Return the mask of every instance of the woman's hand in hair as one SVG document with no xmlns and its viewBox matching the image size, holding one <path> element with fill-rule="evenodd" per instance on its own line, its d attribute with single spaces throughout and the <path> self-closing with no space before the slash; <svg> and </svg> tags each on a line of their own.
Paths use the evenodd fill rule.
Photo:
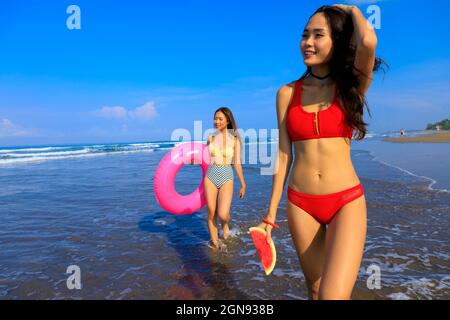
<svg viewBox="0 0 450 320">
<path fill-rule="evenodd" d="M 357 7 L 352 5 L 352 6 L 340 4 L 334 4 L 333 7 L 337 7 L 343 10 L 348 14 L 351 14 L 353 9 Z"/>
</svg>

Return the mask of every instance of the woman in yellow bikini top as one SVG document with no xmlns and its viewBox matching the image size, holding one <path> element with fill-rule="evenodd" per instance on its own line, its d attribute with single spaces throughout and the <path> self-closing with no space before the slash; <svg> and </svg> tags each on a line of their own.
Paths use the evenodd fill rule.
<svg viewBox="0 0 450 320">
<path fill-rule="evenodd" d="M 230 210 L 233 196 L 234 180 L 233 168 L 235 169 L 241 185 L 239 192 L 239 198 L 242 199 L 245 194 L 246 187 L 241 164 L 241 143 L 237 126 L 230 108 L 223 107 L 216 110 L 214 114 L 214 125 L 216 129 L 216 133 L 208 137 L 208 146 L 211 158 L 210 164 L 205 175 L 204 183 L 205 197 L 207 201 L 208 213 L 208 227 L 211 239 L 210 246 L 215 249 L 220 249 L 225 247 L 225 242 L 228 238 L 230 234 L 230 228 L 229 224 L 231 219 Z M 218 226 L 217 219 L 219 219 L 222 227 L 223 242 L 219 237 Z"/>
<path fill-rule="evenodd" d="M 233 136 L 232 138 L 230 134 L 226 139 L 225 145 L 229 147 L 223 148 L 219 147 L 214 141 L 215 136 L 211 137 L 211 139 L 209 145 L 209 149 L 212 160 L 212 164 L 219 165 L 231 165 L 234 153 L 234 138 Z M 231 142 L 227 142 L 230 141 L 231 139 Z"/>
</svg>

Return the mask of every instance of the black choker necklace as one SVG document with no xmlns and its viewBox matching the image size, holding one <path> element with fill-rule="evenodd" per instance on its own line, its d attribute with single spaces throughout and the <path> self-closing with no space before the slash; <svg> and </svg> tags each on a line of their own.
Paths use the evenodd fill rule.
<svg viewBox="0 0 450 320">
<path fill-rule="evenodd" d="M 311 72 L 310 73 L 311 75 L 316 78 L 320 80 L 323 80 L 327 78 L 332 74 L 330 73 L 324 76 L 323 77 L 319 76 L 316 75 Z"/>
<path fill-rule="evenodd" d="M 312 71 L 310 71 L 310 75 L 319 80 L 320 80 L 320 87 L 323 87 L 324 85 L 325 79 L 329 77 L 332 74 L 330 73 L 322 77 L 320 76 L 318 76 L 312 73 Z"/>
</svg>

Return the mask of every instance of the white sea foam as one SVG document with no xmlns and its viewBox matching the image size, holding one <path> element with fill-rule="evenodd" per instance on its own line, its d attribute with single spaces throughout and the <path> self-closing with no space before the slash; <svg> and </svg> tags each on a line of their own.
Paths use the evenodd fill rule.
<svg viewBox="0 0 450 320">
<path fill-rule="evenodd" d="M 387 295 L 387 297 L 393 300 L 409 300 L 413 299 L 404 293 L 398 292 L 399 293 L 394 293 Z"/>
<path fill-rule="evenodd" d="M 0 152 L 1 153 L 22 152 L 26 151 L 25 152 L 44 151 L 52 150 L 69 149 L 74 147 L 38 147 L 36 148 L 28 148 L 10 149 L 1 149 Z"/>
<path fill-rule="evenodd" d="M 39 154 L 32 156 L 25 157 L 13 159 L 0 159 L 0 165 L 7 165 L 24 163 L 37 162 L 41 162 L 51 160 L 59 160 L 79 158 L 83 158 L 103 156 L 129 154 L 134 153 L 149 152 L 153 152 L 153 149 L 148 149 L 144 150 L 130 150 L 126 151 L 104 152 L 92 152 L 80 154 L 71 154 L 69 153 L 64 155 L 48 156 L 42 156 Z"/>
<path fill-rule="evenodd" d="M 83 150 L 69 151 L 62 151 L 33 153 L 24 153 L 16 154 L 18 153 L 10 154 L 8 153 L 2 156 L 7 157 L 5 156 L 16 158 L 23 158 L 40 156 L 41 157 L 50 156 L 48 157 L 63 155 L 69 156 L 68 155 L 84 154 L 90 152 L 90 150 L 86 149 L 81 149 Z"/>
</svg>

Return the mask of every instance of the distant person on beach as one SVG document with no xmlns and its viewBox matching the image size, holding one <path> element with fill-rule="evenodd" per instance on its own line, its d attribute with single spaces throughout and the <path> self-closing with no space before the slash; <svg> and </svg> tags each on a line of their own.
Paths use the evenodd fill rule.
<svg viewBox="0 0 450 320">
<path fill-rule="evenodd" d="M 239 198 L 244 198 L 246 187 L 241 164 L 241 140 L 238 133 L 237 126 L 230 108 L 223 107 L 216 110 L 214 114 L 214 126 L 216 130 L 215 134 L 209 136 L 207 142 L 211 158 L 211 163 L 208 168 L 204 182 L 205 194 L 207 202 L 208 214 L 208 228 L 210 233 L 211 245 L 214 249 L 221 249 L 225 247 L 224 243 L 219 239 L 219 235 L 217 223 L 217 218 L 219 218 L 221 223 L 223 239 L 226 241 L 230 234 L 230 210 L 233 194 L 233 171 L 232 166 L 234 166 L 241 185 L 239 192 Z"/>
<path fill-rule="evenodd" d="M 366 124 L 363 120 L 363 107 L 369 108 L 364 97 L 371 83 L 373 71 L 378 69 L 383 60 L 375 57 L 377 38 L 374 31 L 357 7 L 344 5 L 321 6 L 310 18 L 303 32 L 300 48 L 307 70 L 299 79 L 281 87 L 277 93 L 276 105 L 279 133 L 279 143 L 270 202 L 265 221 L 257 226 L 267 231 L 267 237 L 271 240 L 271 230 L 275 226 L 277 210 L 286 181 L 288 182 L 286 210 L 289 228 L 307 284 L 310 299 L 350 299 L 361 263 L 366 236 L 366 201 L 363 188 L 353 166 L 350 154 L 351 140 L 355 129 L 357 141 L 363 139 L 366 134 Z"/>
<path fill-rule="evenodd" d="M 400 134 L 401 136 L 405 135 L 405 132 L 403 128 L 400 130 Z"/>
</svg>

